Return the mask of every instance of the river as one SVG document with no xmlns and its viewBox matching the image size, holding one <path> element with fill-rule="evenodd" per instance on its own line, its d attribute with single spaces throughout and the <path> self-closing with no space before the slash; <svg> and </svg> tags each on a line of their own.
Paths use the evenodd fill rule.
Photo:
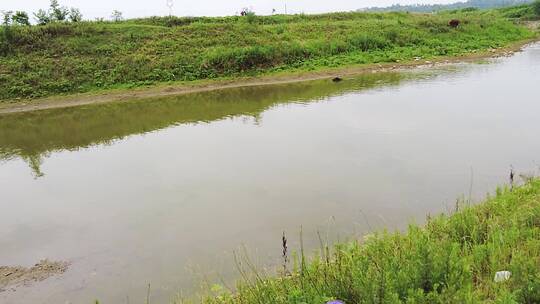
<svg viewBox="0 0 540 304">
<path fill-rule="evenodd" d="M 533 174 L 540 168 L 540 45 L 535 44 L 512 56 L 473 63 L 453 64 L 363 75 L 335 83 L 329 80 L 222 90 L 181 96 L 2 115 L 0 121 L 0 265 L 31 266 L 43 258 L 70 262 L 68 272 L 37 283 L 0 292 L 1 304 L 48 303 L 91 303 L 96 299 L 108 303 L 144 303 L 149 283 L 152 303 L 165 303 L 180 292 L 188 297 L 196 294 L 199 286 L 239 278 L 231 256 L 247 252 L 257 266 L 272 268 L 280 264 L 282 232 L 286 231 L 292 249 L 298 249 L 300 228 L 308 251 L 319 247 L 318 233 L 330 242 L 358 237 L 372 231 L 404 229 L 409 222 L 422 223 L 427 215 L 451 211 L 458 197 L 478 201 L 507 181 L 511 165 L 518 173 Z"/>
</svg>

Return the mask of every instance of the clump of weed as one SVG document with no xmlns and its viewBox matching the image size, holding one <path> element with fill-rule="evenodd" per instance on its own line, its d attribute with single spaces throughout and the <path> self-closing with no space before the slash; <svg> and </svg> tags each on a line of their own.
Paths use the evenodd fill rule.
<svg viewBox="0 0 540 304">
<path fill-rule="evenodd" d="M 310 259 L 305 256 L 301 245 L 299 254 L 292 254 L 292 268 L 279 277 L 265 277 L 259 276 L 257 280 L 241 281 L 236 292 L 222 294 L 217 297 L 207 297 L 203 302 L 212 304 L 261 303 L 323 303 L 338 299 L 347 303 L 540 303 L 540 179 L 531 179 L 524 185 L 513 189 L 499 188 L 495 196 L 476 206 L 464 205 L 452 215 L 442 215 L 429 218 L 425 226 L 410 225 L 406 233 L 382 232 L 367 236 L 362 240 L 337 244 L 331 251 L 321 246 L 321 251 Z M 510 271 L 512 275 L 508 281 L 499 284 L 493 281 L 495 273 L 502 270 Z M 283 234 L 282 243 L 284 258 L 287 252 L 287 240 Z"/>
</svg>

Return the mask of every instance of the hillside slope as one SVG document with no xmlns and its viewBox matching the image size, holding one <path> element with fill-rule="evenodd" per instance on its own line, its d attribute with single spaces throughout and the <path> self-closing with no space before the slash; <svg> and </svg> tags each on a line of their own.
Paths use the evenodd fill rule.
<svg viewBox="0 0 540 304">
<path fill-rule="evenodd" d="M 25 27 L 3 27 L 0 37 L 0 100 L 31 98 L 115 88 L 128 88 L 166 82 L 219 78 L 294 70 L 310 70 L 326 67 L 387 62 L 411 61 L 416 57 L 455 56 L 502 46 L 532 37 L 534 33 L 507 20 L 498 11 L 459 11 L 434 15 L 399 13 L 340 13 L 317 15 L 224 17 L 220 18 L 180 18 L 170 17 L 129 20 L 122 22 L 88 22 Z M 462 24 L 456 29 L 448 26 L 449 19 L 460 19 Z"/>
<path fill-rule="evenodd" d="M 532 2 L 535 0 L 468 0 L 449 4 L 427 4 L 405 5 L 396 4 L 388 7 L 376 7 L 368 8 L 367 11 L 382 12 L 402 11 L 415 12 L 434 12 L 444 10 L 452 10 L 468 8 L 473 8 L 484 9 L 506 7 L 527 4 Z"/>
</svg>

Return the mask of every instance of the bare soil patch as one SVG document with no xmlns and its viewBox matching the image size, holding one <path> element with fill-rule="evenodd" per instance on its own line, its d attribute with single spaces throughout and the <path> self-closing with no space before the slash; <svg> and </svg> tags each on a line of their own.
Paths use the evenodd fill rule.
<svg viewBox="0 0 540 304">
<path fill-rule="evenodd" d="M 45 260 L 44 259 L 30 268 L 15 266 L 16 267 L 8 266 L 0 266 L 0 293 L 9 289 L 14 289 L 19 286 L 28 286 L 36 282 L 42 281 L 52 276 L 64 273 L 68 268 L 69 264 L 66 262 L 57 262 Z"/>
<path fill-rule="evenodd" d="M 525 21 L 524 24 L 526 26 L 530 29 L 533 30 L 539 30 L 540 28 L 540 20 L 536 20 L 534 21 Z"/>
</svg>

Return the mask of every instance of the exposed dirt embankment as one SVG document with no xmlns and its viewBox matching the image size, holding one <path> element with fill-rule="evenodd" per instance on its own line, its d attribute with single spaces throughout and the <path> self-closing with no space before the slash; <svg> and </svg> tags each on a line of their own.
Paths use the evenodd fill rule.
<svg viewBox="0 0 540 304">
<path fill-rule="evenodd" d="M 19 286 L 27 286 L 33 284 L 31 283 L 42 281 L 52 276 L 64 273 L 68 268 L 69 264 L 66 262 L 58 262 L 43 260 L 31 267 L 32 268 L 27 268 L 18 266 L 14 267 L 8 266 L 0 266 L 0 293 L 9 289 L 14 289 Z"/>
</svg>

